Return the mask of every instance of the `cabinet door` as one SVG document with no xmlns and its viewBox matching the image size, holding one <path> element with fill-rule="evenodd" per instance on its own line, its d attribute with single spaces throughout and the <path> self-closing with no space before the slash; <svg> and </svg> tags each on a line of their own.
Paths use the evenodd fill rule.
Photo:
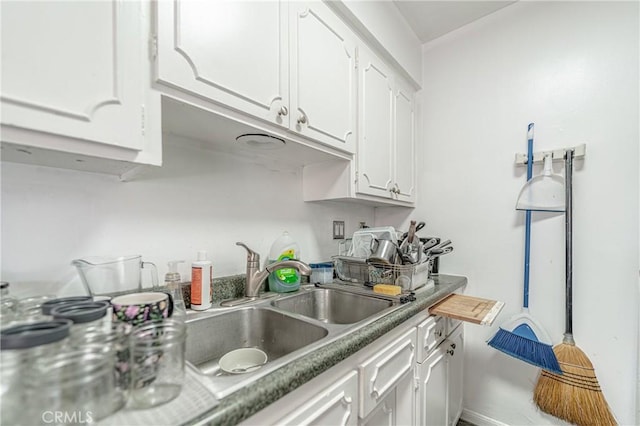
<svg viewBox="0 0 640 426">
<path fill-rule="evenodd" d="M 1 25 L 2 37 L 1 93 L 3 129 L 23 129 L 63 136 L 76 140 L 96 142 L 138 151 L 144 146 L 144 109 L 143 64 L 141 11 L 142 3 L 121 1 L 61 2 L 8 1 L 2 3 Z M 38 145 L 43 148 L 69 150 L 68 146 L 49 146 L 55 142 L 45 140 Z"/>
<path fill-rule="evenodd" d="M 416 185 L 416 162 L 415 131 L 414 90 L 400 79 L 396 80 L 394 121 L 395 125 L 395 138 L 394 166 L 395 174 L 394 183 L 396 190 L 395 195 L 398 200 L 411 202 L 415 201 Z"/>
<path fill-rule="evenodd" d="M 447 405 L 447 353 L 441 344 L 423 363 L 418 365 L 419 388 L 418 399 L 419 424 L 425 426 L 439 426 L 446 425 L 448 420 Z"/>
<path fill-rule="evenodd" d="M 459 419 L 463 408 L 463 362 L 464 342 L 463 325 L 459 325 L 458 327 L 443 344 L 444 349 L 446 349 L 449 356 L 448 365 L 448 425 L 454 426 Z"/>
<path fill-rule="evenodd" d="M 270 121 L 287 127 L 288 85 L 288 2 L 270 1 L 202 0 L 186 1 L 157 1 L 157 42 L 156 77 L 158 82 Z"/>
<path fill-rule="evenodd" d="M 307 403 L 304 404 L 295 411 L 277 423 L 280 425 L 308 425 L 312 424 L 327 425 L 356 425 L 358 416 L 356 411 L 357 403 L 357 371 L 351 371 L 351 372 L 331 386 L 321 392 Z"/>
<path fill-rule="evenodd" d="M 412 328 L 379 352 L 376 356 L 365 362 L 359 367 L 361 384 L 361 406 L 358 415 L 365 417 L 376 407 L 389 391 L 395 388 L 399 381 L 414 368 L 415 358 L 416 329 Z"/>
<path fill-rule="evenodd" d="M 393 184 L 393 106 L 394 96 L 392 76 L 389 68 L 368 49 L 361 45 L 359 49 L 359 71 L 358 118 L 359 128 L 357 156 L 357 190 L 362 193 L 384 197 L 391 197 L 391 191 Z"/>
<path fill-rule="evenodd" d="M 339 19 L 329 7 L 322 2 L 291 2 L 290 41 L 290 128 L 310 138 L 351 153 L 354 152 L 356 133 L 356 83 L 355 62 L 356 36 L 343 21 Z"/>
</svg>

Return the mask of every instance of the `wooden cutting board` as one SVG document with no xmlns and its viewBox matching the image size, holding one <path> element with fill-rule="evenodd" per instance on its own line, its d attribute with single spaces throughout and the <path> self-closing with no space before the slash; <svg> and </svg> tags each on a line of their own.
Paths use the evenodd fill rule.
<svg viewBox="0 0 640 426">
<path fill-rule="evenodd" d="M 430 314 L 442 316 L 482 325 L 491 325 L 504 306 L 504 302 L 457 294 L 452 294 L 428 309 Z"/>
</svg>

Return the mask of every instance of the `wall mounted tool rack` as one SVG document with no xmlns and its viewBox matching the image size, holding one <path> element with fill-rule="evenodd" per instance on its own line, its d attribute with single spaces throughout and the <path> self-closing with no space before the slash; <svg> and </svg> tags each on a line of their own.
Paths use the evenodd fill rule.
<svg viewBox="0 0 640 426">
<path fill-rule="evenodd" d="M 586 144 L 582 144 L 571 148 L 564 148 L 548 151 L 534 152 L 533 157 L 533 163 L 542 163 L 546 155 L 551 154 L 553 160 L 559 160 L 564 161 L 565 155 L 567 151 L 573 149 L 574 151 L 574 159 L 584 158 L 586 151 Z M 515 158 L 515 165 L 526 165 L 527 161 L 527 153 L 516 153 Z"/>
</svg>

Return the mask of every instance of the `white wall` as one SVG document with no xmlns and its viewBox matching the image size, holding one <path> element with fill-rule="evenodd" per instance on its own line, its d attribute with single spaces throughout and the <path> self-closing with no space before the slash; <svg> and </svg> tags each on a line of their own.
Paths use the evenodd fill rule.
<svg viewBox="0 0 640 426">
<path fill-rule="evenodd" d="M 514 153 L 525 152 L 527 123 L 535 122 L 535 151 L 587 144 L 586 159 L 575 162 L 574 181 L 574 337 L 593 363 L 601 387 L 618 421 L 625 425 L 636 424 L 636 394 L 638 373 L 638 295 L 639 93 L 639 15 L 637 2 L 519 2 L 424 46 L 423 132 L 418 209 L 410 215 L 427 221 L 427 228 L 454 241 L 455 252 L 442 260 L 442 271 L 469 276 L 467 293 L 505 301 L 507 305 L 496 323 L 501 323 L 517 312 L 522 303 L 523 215 L 513 209 L 527 169 L 514 166 Z M 556 424 L 560 421 L 537 410 L 531 399 L 539 370 L 493 349 L 484 343 L 497 329 L 466 325 L 466 336 L 464 408 L 510 425 Z M 560 343 L 564 329 L 564 224 L 562 215 L 533 214 L 530 305 L 532 315 L 541 322 L 555 343 Z M 407 220 L 406 213 L 376 211 L 376 223 Z M 560 162 L 553 169 L 562 174 Z"/>
<path fill-rule="evenodd" d="M 302 259 L 311 262 L 326 260 L 337 253 L 337 242 L 332 239 L 332 219 L 346 220 L 346 233 L 352 233 L 361 221 L 373 224 L 373 208 L 341 203 L 303 203 L 301 173 L 279 171 L 239 158 L 191 146 L 178 145 L 164 140 L 164 167 L 148 170 L 136 181 L 122 183 L 112 176 L 2 162 L 2 194 L 2 280 L 11 282 L 13 292 L 17 294 L 51 291 L 68 294 L 82 290 L 74 268 L 69 265 L 72 259 L 92 255 L 142 254 L 143 258 L 157 264 L 161 280 L 167 270 L 165 262 L 175 259 L 194 260 L 198 249 L 207 249 L 213 262 L 215 277 L 244 273 L 246 257 L 245 250 L 234 245 L 236 241 L 242 241 L 266 258 L 272 242 L 286 229 L 301 245 Z M 179 268 L 185 279 L 190 279 L 189 266 Z"/>
</svg>

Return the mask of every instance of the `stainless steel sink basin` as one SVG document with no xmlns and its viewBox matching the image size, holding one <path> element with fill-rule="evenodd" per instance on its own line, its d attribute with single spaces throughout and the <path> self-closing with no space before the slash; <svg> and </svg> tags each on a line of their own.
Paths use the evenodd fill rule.
<svg viewBox="0 0 640 426">
<path fill-rule="evenodd" d="M 316 288 L 312 286 L 302 286 L 300 291 L 292 295 L 265 294 L 263 299 L 255 300 L 249 305 L 226 308 L 214 308 L 201 312 L 189 312 L 187 318 L 187 332 L 186 353 L 187 367 L 197 373 L 197 380 L 207 387 L 218 399 L 222 399 L 278 369 L 285 367 L 293 361 L 301 359 L 325 345 L 399 308 L 399 303 L 341 289 Z M 228 352 L 243 347 L 258 347 L 267 353 L 268 362 L 258 369 L 242 374 L 228 374 L 222 371 L 219 365 L 220 358 Z"/>
<path fill-rule="evenodd" d="M 272 305 L 277 308 L 288 312 L 298 314 L 331 324 L 352 324 L 363 320 L 394 305 L 391 301 L 332 289 L 313 289 L 273 301 Z"/>
<path fill-rule="evenodd" d="M 267 353 L 269 363 L 325 337 L 329 333 L 326 329 L 318 325 L 312 324 L 267 308 L 246 307 L 223 313 L 219 315 L 199 318 L 187 322 L 188 330 L 186 349 L 186 359 L 202 373 L 209 375 L 216 375 L 225 374 L 220 369 L 218 362 L 221 357 L 228 352 L 238 348 L 251 347 L 259 348 Z"/>
</svg>

